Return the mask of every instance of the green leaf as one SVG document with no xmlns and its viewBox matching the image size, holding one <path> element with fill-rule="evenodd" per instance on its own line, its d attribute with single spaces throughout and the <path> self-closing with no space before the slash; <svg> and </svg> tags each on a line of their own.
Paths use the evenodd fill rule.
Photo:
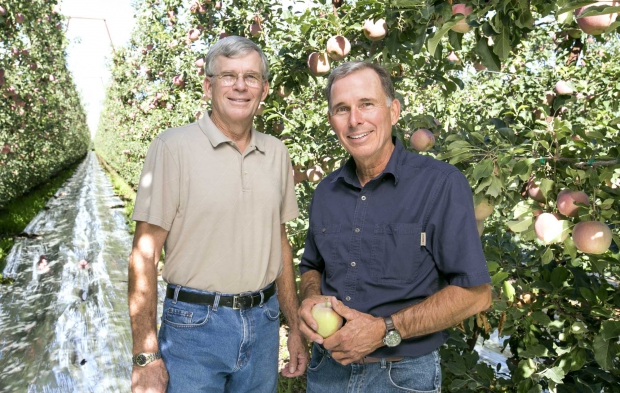
<svg viewBox="0 0 620 393">
<path fill-rule="evenodd" d="M 515 290 L 511 283 L 508 281 L 504 281 L 503 284 L 503 288 L 504 294 L 509 301 L 514 301 L 515 297 Z"/>
<path fill-rule="evenodd" d="M 604 340 L 609 340 L 613 338 L 620 337 L 620 321 L 604 321 L 601 328 L 600 332 L 601 336 Z"/>
<path fill-rule="evenodd" d="M 492 276 L 492 282 L 493 286 L 496 286 L 508 277 L 509 277 L 509 273 L 501 271 L 499 272 L 498 272 Z"/>
<path fill-rule="evenodd" d="M 428 38 L 428 50 L 431 55 L 435 55 L 435 51 L 438 45 L 443 37 L 458 21 L 450 21 L 445 23 L 442 27 L 435 31 L 433 35 Z"/>
<path fill-rule="evenodd" d="M 486 195 L 488 195 L 492 197 L 498 197 L 500 194 L 503 188 L 503 184 L 499 178 L 495 176 L 491 176 L 492 181 L 488 189 L 487 190 Z"/>
<path fill-rule="evenodd" d="M 494 167 L 493 161 L 489 159 L 486 159 L 475 165 L 473 172 L 473 176 L 476 181 L 480 180 L 481 178 L 485 178 L 491 175 L 493 171 Z"/>
<path fill-rule="evenodd" d="M 544 371 L 541 375 L 557 383 L 562 383 L 565 376 L 565 374 L 564 370 L 560 367 L 554 367 Z"/>
<path fill-rule="evenodd" d="M 501 62 L 499 58 L 491 49 L 488 45 L 487 38 L 485 37 L 480 37 L 477 43 L 475 48 L 475 52 L 481 57 L 482 63 L 488 70 L 498 72 L 501 70 Z"/>
<path fill-rule="evenodd" d="M 507 224 L 511 231 L 512 231 L 516 233 L 522 232 L 530 228 L 530 225 L 531 227 L 533 221 L 533 217 L 529 217 L 519 221 L 509 221 Z"/>
<path fill-rule="evenodd" d="M 540 325 L 545 326 L 549 325 L 551 322 L 551 320 L 547 314 L 541 311 L 536 311 L 531 314 L 532 319 Z"/>
<path fill-rule="evenodd" d="M 528 173 L 530 169 L 530 164 L 525 160 L 520 160 L 513 166 L 512 170 L 512 174 L 515 175 L 524 175 Z"/>
<path fill-rule="evenodd" d="M 495 41 L 493 48 L 493 52 L 498 56 L 500 60 L 505 61 L 508 57 L 512 49 L 510 43 L 510 31 L 509 26 L 503 26 L 500 34 Z"/>
<path fill-rule="evenodd" d="M 554 287 L 557 288 L 563 287 L 566 282 L 566 281 L 570 275 L 570 272 L 565 268 L 561 266 L 554 268 L 551 274 L 551 280 L 550 280 Z"/>
<path fill-rule="evenodd" d="M 552 248 L 547 248 L 544 254 L 542 255 L 541 260 L 542 264 L 545 265 L 549 263 L 553 260 L 554 255 L 552 250 L 550 249 Z"/>
<path fill-rule="evenodd" d="M 463 387 L 468 382 L 467 380 L 455 379 L 454 379 L 451 384 L 451 390 L 455 391 Z"/>
<path fill-rule="evenodd" d="M 614 346 L 612 342 L 603 338 L 602 335 L 597 335 L 594 339 L 593 343 L 593 347 L 594 355 L 596 362 L 600 365 L 603 370 L 610 370 L 613 365 L 613 359 L 616 355 L 613 350 Z"/>
<path fill-rule="evenodd" d="M 549 353 L 546 347 L 540 344 L 537 344 L 532 346 L 528 346 L 525 350 L 519 351 L 519 357 L 525 358 L 548 357 Z"/>
</svg>

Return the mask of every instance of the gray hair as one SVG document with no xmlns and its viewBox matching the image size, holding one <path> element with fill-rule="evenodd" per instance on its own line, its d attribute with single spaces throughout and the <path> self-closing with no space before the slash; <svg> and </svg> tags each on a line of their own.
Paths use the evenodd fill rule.
<svg viewBox="0 0 620 393">
<path fill-rule="evenodd" d="M 386 105 L 389 107 L 395 98 L 395 90 L 388 71 L 383 67 L 377 64 L 363 61 L 351 61 L 342 64 L 332 71 L 328 79 L 325 92 L 328 103 L 328 110 L 330 114 L 332 113 L 331 106 L 331 90 L 334 82 L 360 70 L 369 69 L 373 70 L 379 78 L 386 98 Z"/>
<path fill-rule="evenodd" d="M 211 76 L 215 74 L 215 70 L 214 70 L 217 57 L 222 56 L 229 58 L 238 58 L 246 55 L 253 50 L 259 54 L 261 61 L 261 75 L 266 82 L 269 78 L 269 64 L 267 59 L 260 47 L 252 41 L 244 37 L 236 36 L 229 36 L 220 40 L 210 48 L 205 58 L 205 73 L 207 76 Z"/>
</svg>

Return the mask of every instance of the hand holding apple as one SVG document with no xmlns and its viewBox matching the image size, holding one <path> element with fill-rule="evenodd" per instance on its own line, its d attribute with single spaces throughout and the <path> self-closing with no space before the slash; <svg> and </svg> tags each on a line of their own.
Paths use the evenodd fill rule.
<svg viewBox="0 0 620 393">
<path fill-rule="evenodd" d="M 313 319 L 314 318 L 318 325 L 317 333 L 326 338 L 330 336 L 342 327 L 343 322 L 343 318 L 333 310 L 330 300 L 326 297 L 324 302 L 315 304 L 311 311 Z"/>
</svg>

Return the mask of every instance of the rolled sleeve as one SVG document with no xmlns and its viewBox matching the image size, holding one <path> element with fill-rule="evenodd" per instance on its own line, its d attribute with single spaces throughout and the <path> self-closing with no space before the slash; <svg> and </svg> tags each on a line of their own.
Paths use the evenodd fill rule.
<svg viewBox="0 0 620 393">
<path fill-rule="evenodd" d="M 480 239 L 477 230 L 474 212 L 473 199 L 470 187 L 464 175 L 458 171 L 454 171 L 447 176 L 443 185 L 438 190 L 436 197 L 437 202 L 429 217 L 427 229 L 430 233 L 431 250 L 437 266 L 449 284 L 464 287 L 471 287 L 490 282 L 488 270 Z"/>
<path fill-rule="evenodd" d="M 156 137 L 151 144 L 144 162 L 132 217 L 133 221 L 142 221 L 159 226 L 169 232 L 174 220 L 179 204 L 180 187 L 179 182 L 179 168 L 165 142 Z"/>
</svg>

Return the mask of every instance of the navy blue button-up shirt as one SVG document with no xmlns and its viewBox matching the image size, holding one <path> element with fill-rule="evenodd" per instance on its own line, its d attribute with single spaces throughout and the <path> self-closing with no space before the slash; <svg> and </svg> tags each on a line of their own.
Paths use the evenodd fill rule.
<svg viewBox="0 0 620 393">
<path fill-rule="evenodd" d="M 310 210 L 310 225 L 300 266 L 300 273 L 316 270 L 322 273 L 321 288 L 322 294 L 335 296 L 349 307 L 374 316 L 387 316 L 423 300 L 448 285 L 471 287 L 491 282 L 476 226 L 471 189 L 464 175 L 454 166 L 431 158 L 406 151 L 400 141 L 394 138 L 395 148 L 385 170 L 362 188 L 356 175 L 354 159 L 350 158 L 344 166 L 327 176 L 318 186 L 314 194 Z M 429 353 L 444 343 L 448 333 L 438 332 L 429 335 L 405 340 L 397 347 L 382 347 L 369 355 L 374 357 L 419 356 Z"/>
</svg>

